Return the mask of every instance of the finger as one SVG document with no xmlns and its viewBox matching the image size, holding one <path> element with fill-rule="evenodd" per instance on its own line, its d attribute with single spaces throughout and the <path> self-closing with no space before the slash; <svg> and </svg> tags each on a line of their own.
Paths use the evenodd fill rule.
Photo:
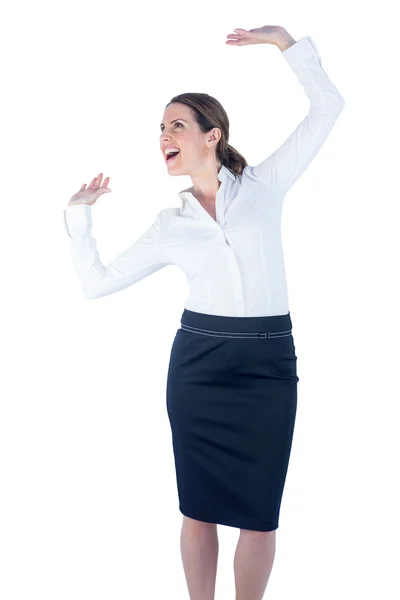
<svg viewBox="0 0 400 600">
<path fill-rule="evenodd" d="M 89 189 L 93 188 L 96 180 L 96 178 L 94 178 L 89 185 L 88 188 Z"/>
<path fill-rule="evenodd" d="M 85 182 L 81 187 L 79 191 L 84 191 L 86 186 Z"/>
<path fill-rule="evenodd" d="M 107 179 L 106 177 L 101 187 L 107 187 L 110 179 L 108 176 Z"/>
<path fill-rule="evenodd" d="M 97 189 L 100 185 L 102 177 L 102 173 L 99 173 L 99 175 L 93 179 L 92 183 L 91 184 L 92 189 Z"/>
<path fill-rule="evenodd" d="M 227 44 L 241 46 L 249 44 L 250 42 L 243 39 L 239 39 L 235 40 L 227 40 L 226 42 Z"/>
</svg>

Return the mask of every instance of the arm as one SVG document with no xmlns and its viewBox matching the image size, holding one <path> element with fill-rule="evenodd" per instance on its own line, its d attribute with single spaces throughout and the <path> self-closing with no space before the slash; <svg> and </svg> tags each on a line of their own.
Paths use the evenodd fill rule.
<svg viewBox="0 0 400 600">
<path fill-rule="evenodd" d="M 344 106 L 344 100 L 321 66 L 321 59 L 316 45 L 310 36 L 306 36 L 297 42 L 284 30 L 277 40 L 276 44 L 279 49 L 298 79 L 310 101 L 310 108 L 308 114 L 305 118 L 279 148 L 258 165 L 252 168 L 254 175 L 260 179 L 269 186 L 279 188 L 286 193 L 290 189 L 314 158 L 328 136 Z"/>
<path fill-rule="evenodd" d="M 284 28 L 280 28 L 279 34 L 275 43 L 276 46 L 283 52 L 290 47 L 296 43 L 296 41 Z"/>
<path fill-rule="evenodd" d="M 162 261 L 159 240 L 159 214 L 147 231 L 128 248 L 120 254 L 105 267 L 99 259 L 95 239 L 91 234 L 92 220 L 91 205 L 83 204 L 69 206 L 64 212 L 64 226 L 70 237 L 70 250 L 74 266 L 82 285 L 83 294 L 89 299 L 94 299 L 117 292 L 133 284 L 155 272 L 168 264 Z"/>
</svg>

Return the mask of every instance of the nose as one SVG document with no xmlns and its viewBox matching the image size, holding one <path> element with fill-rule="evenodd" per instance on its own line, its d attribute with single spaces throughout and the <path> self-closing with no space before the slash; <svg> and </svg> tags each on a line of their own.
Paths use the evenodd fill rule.
<svg viewBox="0 0 400 600">
<path fill-rule="evenodd" d="M 174 144 L 172 140 L 169 136 L 165 134 L 161 134 L 160 139 L 160 143 L 162 151 L 165 144 L 175 145 Z"/>
</svg>

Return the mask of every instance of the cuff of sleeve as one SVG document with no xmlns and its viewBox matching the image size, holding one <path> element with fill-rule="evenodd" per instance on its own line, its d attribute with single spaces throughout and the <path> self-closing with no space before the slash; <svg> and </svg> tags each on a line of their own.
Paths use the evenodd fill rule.
<svg viewBox="0 0 400 600">
<path fill-rule="evenodd" d="M 319 50 L 314 40 L 310 35 L 306 35 L 291 46 L 282 52 L 282 54 L 292 68 L 295 67 L 300 67 L 308 60 L 316 57 L 321 67 L 322 65 Z"/>
<path fill-rule="evenodd" d="M 64 227 L 71 238 L 74 231 L 78 231 L 85 230 L 92 227 L 92 220 L 91 205 L 85 204 L 78 204 L 67 207 L 63 212 L 63 217 Z"/>
</svg>

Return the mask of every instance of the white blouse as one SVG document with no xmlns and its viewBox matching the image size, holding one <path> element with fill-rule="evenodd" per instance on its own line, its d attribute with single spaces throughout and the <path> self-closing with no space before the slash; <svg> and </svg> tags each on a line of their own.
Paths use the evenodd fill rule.
<svg viewBox="0 0 400 600">
<path fill-rule="evenodd" d="M 184 308 L 203 313 L 226 316 L 267 316 L 289 313 L 287 287 L 281 237 L 281 219 L 283 198 L 316 155 L 333 127 L 345 104 L 344 100 L 321 66 L 321 57 L 311 36 L 305 36 L 281 53 L 297 77 L 310 101 L 310 108 L 308 114 L 281 146 L 256 166 L 247 166 L 241 175 L 236 175 L 223 165 L 218 173 L 218 178 L 221 183 L 216 195 L 216 220 L 204 209 L 188 188 L 178 193 L 182 206 L 162 209 L 147 231 L 106 266 L 99 260 L 95 238 L 91 235 L 92 219 L 91 206 L 84 204 L 67 207 L 64 211 L 64 225 L 70 237 L 70 253 L 86 299 L 94 299 L 120 291 L 168 265 L 177 265 L 183 270 L 188 280 L 190 292 L 184 303 Z"/>
</svg>

